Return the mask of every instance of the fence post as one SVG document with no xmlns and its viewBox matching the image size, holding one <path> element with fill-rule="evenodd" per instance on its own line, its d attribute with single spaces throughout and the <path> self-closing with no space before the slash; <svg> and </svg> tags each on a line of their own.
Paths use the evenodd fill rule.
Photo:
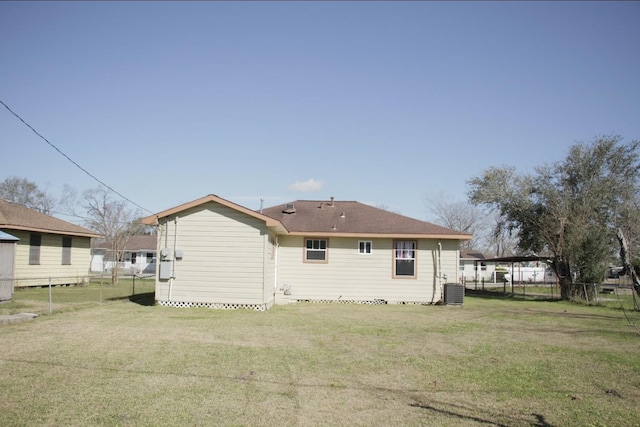
<svg viewBox="0 0 640 427">
<path fill-rule="evenodd" d="M 49 278 L 48 284 L 49 300 L 49 314 L 53 313 L 52 312 L 52 281 L 50 276 Z"/>
<path fill-rule="evenodd" d="M 585 298 L 587 302 L 588 305 L 589 303 L 589 298 L 587 292 L 586 284 L 584 282 L 583 284 L 583 290 Z"/>
</svg>

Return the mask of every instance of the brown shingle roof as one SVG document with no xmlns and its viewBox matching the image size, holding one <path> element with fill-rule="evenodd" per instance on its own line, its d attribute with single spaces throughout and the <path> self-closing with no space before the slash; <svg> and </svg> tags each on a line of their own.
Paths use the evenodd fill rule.
<svg viewBox="0 0 640 427">
<path fill-rule="evenodd" d="M 0 229 L 13 230 L 22 230 L 46 233 L 88 237 L 100 237 L 100 235 L 80 226 L 49 216 L 27 207 L 0 199 Z"/>
<path fill-rule="evenodd" d="M 458 239 L 463 240 L 471 239 L 471 235 L 426 222 L 401 215 L 354 201 L 318 201 L 300 200 L 268 208 L 263 210 L 263 214 L 280 221 L 291 234 L 318 235 L 367 236 L 409 236 L 427 238 Z M 284 213 L 285 210 L 291 211 L 291 204 L 296 211 L 293 213 Z"/>
<path fill-rule="evenodd" d="M 467 250 L 465 251 L 460 251 L 460 258 L 463 259 L 471 259 L 482 260 L 486 259 L 485 255 L 482 253 L 478 251 L 472 250 Z"/>
</svg>

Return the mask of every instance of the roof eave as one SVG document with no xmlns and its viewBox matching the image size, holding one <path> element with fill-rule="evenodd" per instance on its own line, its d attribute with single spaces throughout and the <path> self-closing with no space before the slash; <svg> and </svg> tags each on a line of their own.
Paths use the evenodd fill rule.
<svg viewBox="0 0 640 427">
<path fill-rule="evenodd" d="M 29 231 L 33 232 L 54 234 L 72 236 L 85 237 L 94 238 L 105 237 L 97 233 L 85 232 L 78 232 L 66 230 L 60 230 L 50 229 L 38 227 L 33 227 L 18 225 L 2 224 L 0 228 L 4 229 L 13 230 Z"/>
<path fill-rule="evenodd" d="M 329 237 L 333 236 L 338 237 L 348 237 L 371 238 L 396 238 L 419 239 L 430 239 L 453 240 L 468 240 L 472 239 L 472 235 L 461 234 L 432 234 L 410 233 L 366 233 L 344 232 L 333 232 L 311 231 L 292 231 L 287 234 L 294 236 L 323 237 Z"/>
</svg>

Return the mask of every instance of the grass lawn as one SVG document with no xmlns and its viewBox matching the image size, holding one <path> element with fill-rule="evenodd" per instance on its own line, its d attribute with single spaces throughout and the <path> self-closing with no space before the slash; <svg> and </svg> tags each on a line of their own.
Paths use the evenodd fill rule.
<svg viewBox="0 0 640 427">
<path fill-rule="evenodd" d="M 640 313 L 620 310 L 619 306 L 591 307 L 559 302 L 467 296 L 462 306 L 299 304 L 274 307 L 267 312 L 168 308 L 147 305 L 143 294 L 132 301 L 126 298 L 81 305 L 76 301 L 28 322 L 0 326 L 0 425 L 5 426 L 212 426 L 399 426 L 640 426 Z M 30 300 L 19 296 L 19 303 L 28 305 Z"/>
<path fill-rule="evenodd" d="M 87 286 L 72 286 L 68 287 L 52 286 L 50 296 L 48 287 L 41 287 L 19 288 L 15 290 L 11 301 L 0 304 L 0 315 L 27 312 L 39 314 L 46 314 L 96 306 L 106 303 L 123 299 L 139 300 L 145 298 L 152 304 L 155 283 L 153 279 L 141 279 L 128 276 L 120 279 L 117 286 L 111 285 L 108 279 L 101 280 L 97 278 L 92 280 Z"/>
</svg>

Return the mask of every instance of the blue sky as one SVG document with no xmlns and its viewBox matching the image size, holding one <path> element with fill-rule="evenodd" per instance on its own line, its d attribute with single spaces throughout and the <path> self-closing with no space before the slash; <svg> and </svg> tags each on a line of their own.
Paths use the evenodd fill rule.
<svg viewBox="0 0 640 427">
<path fill-rule="evenodd" d="M 253 209 L 271 205 L 299 199 L 357 200 L 430 221 L 425 198 L 442 193 L 452 201 L 466 201 L 467 181 L 490 166 L 513 165 L 521 172 L 564 158 L 570 145 L 602 135 L 621 135 L 627 142 L 640 137 L 640 2 L 147 2 L 0 2 L 0 99 L 62 151 L 101 180 L 153 213 L 212 193 Z M 10 176 L 25 177 L 57 196 L 66 183 L 80 192 L 99 186 L 0 106 L 1 181 Z"/>
</svg>

